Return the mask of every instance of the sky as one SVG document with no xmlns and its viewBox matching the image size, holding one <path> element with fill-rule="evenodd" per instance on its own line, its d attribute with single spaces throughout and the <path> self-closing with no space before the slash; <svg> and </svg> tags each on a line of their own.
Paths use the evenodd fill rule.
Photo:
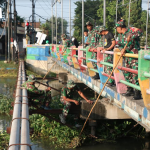
<svg viewBox="0 0 150 150">
<path fill-rule="evenodd" d="M 34 0 L 36 1 L 35 6 L 35 13 L 41 16 L 46 19 L 48 19 L 52 16 L 51 9 L 51 4 L 52 0 Z M 30 0 L 16 0 L 16 7 L 18 15 L 25 18 L 25 20 L 29 20 L 29 18 L 32 14 L 32 1 Z M 69 0 L 63 0 L 63 18 L 67 20 L 69 25 L 67 29 L 69 33 L 70 22 L 69 21 Z M 76 7 L 77 6 L 73 3 L 80 0 L 71 0 L 71 28 L 73 24 L 74 15 L 75 15 L 74 11 Z M 61 17 L 61 4 L 57 2 L 57 17 Z M 142 8 L 143 10 L 147 10 L 147 6 L 148 8 L 147 1 L 149 0 L 143 0 L 142 3 Z M 53 8 L 53 13 L 55 16 L 56 11 L 55 6 Z M 46 21 L 40 17 L 40 21 L 43 23 Z M 39 17 L 37 16 L 35 16 L 37 22 L 39 21 Z M 73 28 L 72 30 L 72 35 L 73 33 Z M 133 1 L 135 0 L 131 0 Z"/>
</svg>

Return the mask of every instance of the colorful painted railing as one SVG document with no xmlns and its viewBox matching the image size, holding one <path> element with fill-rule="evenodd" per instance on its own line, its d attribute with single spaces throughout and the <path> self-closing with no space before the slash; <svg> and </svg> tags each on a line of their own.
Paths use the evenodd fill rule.
<svg viewBox="0 0 150 150">
<path fill-rule="evenodd" d="M 135 70 L 130 68 L 124 67 L 123 62 L 123 58 L 122 58 L 114 71 L 114 75 L 111 76 L 111 79 L 115 80 L 117 92 L 120 93 L 125 93 L 127 90 L 127 86 L 128 86 L 141 91 L 143 98 L 144 103 L 146 107 L 150 107 L 150 51 L 148 50 L 142 50 L 138 52 L 140 53 L 138 54 L 133 54 L 127 53 L 122 57 L 128 57 L 138 59 L 138 70 Z M 108 66 L 113 68 L 116 64 L 121 54 L 120 50 L 117 48 L 114 49 L 114 51 L 105 51 L 105 53 L 101 53 L 99 49 L 100 48 L 95 49 L 94 52 L 97 52 L 97 60 L 91 59 L 92 52 L 89 49 L 89 47 L 85 48 L 81 46 L 78 47 L 78 49 L 72 46 L 72 47 L 67 49 L 66 55 L 67 61 L 66 63 L 69 63 L 69 65 L 73 65 L 75 69 L 80 69 L 81 71 L 86 70 L 88 71 L 90 76 L 92 77 L 93 76 L 97 73 L 99 73 L 100 79 L 102 83 L 105 83 L 108 78 L 109 74 L 107 74 L 104 70 L 104 66 Z M 123 71 L 126 71 L 138 75 L 139 83 L 139 85 L 137 85 L 127 82 L 125 79 Z M 104 61 L 104 55 L 107 54 L 113 55 L 113 64 Z M 92 62 L 97 63 L 97 68 L 94 68 Z M 86 60 L 86 65 L 82 62 Z M 78 55 L 76 55 L 76 51 L 78 51 Z M 55 49 L 56 48 L 51 46 L 51 48 Z M 65 62 L 65 61 L 61 59 L 61 61 Z M 86 56 L 83 54 L 86 53 Z"/>
<path fill-rule="evenodd" d="M 143 98 L 144 104 L 145 106 L 150 108 L 150 51 L 148 50 L 144 50 L 140 51 L 138 55 L 139 55 L 138 64 L 138 77 L 141 90 L 141 91 Z"/>
</svg>

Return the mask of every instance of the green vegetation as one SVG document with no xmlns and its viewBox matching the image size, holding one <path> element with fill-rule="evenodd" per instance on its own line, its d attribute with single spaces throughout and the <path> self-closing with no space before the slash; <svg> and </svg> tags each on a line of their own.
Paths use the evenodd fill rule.
<svg viewBox="0 0 150 150">
<path fill-rule="evenodd" d="M 11 104 L 13 101 L 13 99 L 9 98 L 8 97 L 4 95 L 0 95 L 0 113 L 4 113 L 8 115 L 9 115 L 10 110 L 12 110 L 12 108 Z"/>
<path fill-rule="evenodd" d="M 78 145 L 73 145 L 72 140 L 73 139 L 79 135 L 80 131 L 74 128 L 75 129 L 72 129 L 55 121 L 49 119 L 44 116 L 36 114 L 30 116 L 30 120 L 31 128 L 35 129 L 34 130 L 34 134 L 32 134 L 32 138 L 36 137 L 37 136 L 43 136 L 49 138 L 52 144 L 55 144 L 56 147 L 68 148 L 71 147 L 75 147 Z M 82 139 L 84 140 L 85 138 L 83 135 Z"/>
<path fill-rule="evenodd" d="M 146 27 L 147 11 L 146 10 L 142 10 L 142 0 L 135 1 L 133 0 L 131 4 L 130 11 L 130 26 L 136 27 L 142 29 L 143 33 L 144 33 L 142 38 L 141 39 L 141 46 L 143 46 L 145 45 Z M 86 0 L 84 3 L 85 11 L 85 20 L 84 25 L 88 20 L 93 23 L 93 24 L 95 28 L 95 23 L 96 21 L 96 25 L 103 25 L 103 1 L 96 0 L 94 1 L 90 0 Z M 106 26 L 108 30 L 114 33 L 115 33 L 115 29 L 114 29 L 116 22 L 116 0 L 107 0 L 106 3 Z M 77 41 L 81 41 L 82 37 L 82 17 L 79 16 L 82 16 L 82 2 L 80 1 L 78 1 L 74 3 L 77 6 L 75 10 L 74 31 L 74 36 L 79 40 Z M 118 0 L 118 7 L 117 16 L 117 20 L 119 20 L 122 18 L 126 21 L 126 25 L 128 26 L 129 10 L 129 0 Z M 148 43 L 150 46 L 150 36 L 148 33 Z M 148 25 L 148 30 L 149 32 L 150 28 Z M 150 23 L 150 16 L 149 18 L 149 25 Z"/>
<path fill-rule="evenodd" d="M 46 35 L 47 33 L 47 37 L 46 40 L 47 40 L 51 41 L 49 42 L 52 43 L 51 40 L 51 34 L 52 20 L 52 18 L 55 24 L 55 22 L 56 18 L 54 16 L 52 17 L 48 20 L 47 19 L 46 23 L 41 24 L 41 27 L 40 27 L 43 31 Z M 58 41 L 61 41 L 61 32 L 62 34 L 61 29 L 61 19 L 59 16 L 57 19 L 57 24 L 58 22 L 57 26 L 57 32 L 58 34 L 57 35 Z M 68 23 L 64 18 L 63 20 L 63 24 L 64 28 L 63 29 L 63 33 L 67 34 L 67 29 Z M 55 31 L 56 30 L 56 26 L 54 25 L 53 26 L 53 31 Z"/>
<path fill-rule="evenodd" d="M 8 147 L 9 138 L 9 134 L 6 133 L 6 131 L 2 132 L 0 132 L 0 149 L 2 150 L 6 150 Z"/>
<path fill-rule="evenodd" d="M 99 9 L 100 1 L 98 0 L 93 1 L 89 0 L 85 0 L 87 1 L 84 1 L 84 9 L 85 9 L 84 13 L 85 13 L 84 23 L 85 25 L 87 21 L 90 21 L 95 27 L 95 22 L 98 26 L 99 22 L 99 18 L 97 14 L 97 10 Z M 78 1 L 76 2 L 75 3 L 76 7 L 77 6 L 75 10 L 74 28 L 75 29 L 74 31 L 74 35 L 72 35 L 76 38 L 77 38 L 78 41 L 81 41 L 82 39 L 82 16 L 81 18 L 82 14 L 82 1 Z"/>
<path fill-rule="evenodd" d="M 18 69 L 18 64 L 14 64 L 14 62 L 7 63 L 3 63 L 5 62 L 1 60 L 0 63 L 0 77 L 17 77 Z M 6 68 L 16 68 L 12 70 L 7 69 L 9 70 L 6 69 Z"/>
<path fill-rule="evenodd" d="M 49 119 L 45 116 L 37 114 L 34 114 L 30 116 L 30 125 L 34 132 L 33 132 L 32 136 L 33 140 L 38 136 L 45 138 L 51 142 L 57 149 L 57 147 L 66 148 L 73 148 L 85 145 L 89 145 L 91 144 L 93 145 L 99 143 L 116 142 L 116 140 L 125 137 L 139 138 L 143 139 L 145 136 L 145 130 L 142 126 L 138 125 L 136 125 L 136 122 L 132 120 L 101 120 L 97 122 L 96 135 L 97 138 L 93 138 L 89 135 L 90 133 L 91 128 L 87 124 L 81 137 L 79 137 L 79 136 L 81 129 L 82 128 L 78 129 L 74 127 L 75 123 L 73 115 L 69 114 L 67 118 L 67 124 L 68 124 L 73 127 L 71 128 L 65 125 L 63 125 L 51 119 Z M 51 107 L 56 109 L 60 108 L 64 108 L 63 107 L 59 100 L 59 96 L 53 98 L 51 105 Z M 86 92 L 90 96 L 88 97 L 90 100 L 93 93 L 87 91 L 90 91 L 90 89 L 86 89 Z M 59 120 L 58 114 L 56 115 L 49 115 L 52 117 Z M 83 125 L 85 120 L 79 120 L 79 124 Z"/>
</svg>

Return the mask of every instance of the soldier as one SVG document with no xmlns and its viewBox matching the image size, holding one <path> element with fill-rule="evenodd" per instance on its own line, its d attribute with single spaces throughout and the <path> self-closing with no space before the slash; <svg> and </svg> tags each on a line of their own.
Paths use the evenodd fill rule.
<svg viewBox="0 0 150 150">
<path fill-rule="evenodd" d="M 121 19 L 121 20 L 117 22 L 116 27 L 117 32 L 119 33 L 118 37 L 118 41 L 117 43 L 119 47 L 119 48 L 123 49 L 125 46 L 127 42 L 129 42 L 125 51 L 125 53 L 138 54 L 139 49 L 140 51 L 139 36 L 142 36 L 142 30 L 139 29 L 134 31 L 127 27 L 126 26 L 123 19 Z M 130 68 L 137 70 L 138 70 L 138 59 L 133 58 L 125 57 L 125 67 Z M 138 79 L 138 75 L 125 71 L 124 74 L 126 81 L 127 81 L 133 84 L 138 85 L 139 85 Z M 141 99 L 141 93 L 138 89 L 137 91 L 135 88 L 133 92 L 133 88 L 129 87 L 126 93 L 122 95 L 129 96 L 131 96 L 134 92 L 134 95 L 133 99 L 136 100 Z M 122 53 L 121 51 L 122 55 L 124 55 L 123 51 Z"/>
<path fill-rule="evenodd" d="M 62 52 L 63 53 L 66 51 L 67 47 L 71 47 L 72 45 L 72 44 L 71 40 L 67 39 L 66 35 L 64 34 L 62 34 L 61 37 L 63 41 L 64 48 Z"/>
<path fill-rule="evenodd" d="M 61 96 L 60 100 L 61 102 L 64 106 L 62 113 L 62 114 L 59 115 L 61 121 L 64 125 L 66 122 L 66 118 L 68 114 L 71 104 L 71 102 L 76 103 L 74 104 L 79 105 L 79 101 L 73 99 L 73 97 L 75 93 L 75 92 L 79 92 L 77 93 L 90 104 L 94 103 L 93 102 L 87 99 L 84 95 L 80 90 L 80 88 L 73 82 L 75 81 L 69 80 L 67 82 L 67 86 L 63 87 L 61 91 Z"/>
<path fill-rule="evenodd" d="M 111 32 L 107 30 L 105 26 L 98 26 L 96 29 L 97 33 L 101 35 L 101 37 L 99 41 L 99 45 L 101 46 L 100 49 L 100 51 L 104 53 L 106 51 L 113 51 L 113 49 L 115 45 L 115 40 L 114 36 Z M 104 61 L 109 63 L 113 64 L 113 55 L 109 54 L 105 54 Z M 104 72 L 105 72 L 109 75 L 111 72 L 113 68 L 108 66 L 104 66 Z M 114 86 L 114 80 L 112 79 L 110 79 L 108 84 L 111 86 Z"/>
<path fill-rule="evenodd" d="M 97 31 L 96 33 L 94 28 L 93 30 L 93 25 L 88 21 L 86 24 L 86 26 L 89 32 L 88 31 L 88 36 L 87 40 L 86 45 L 90 46 L 89 50 L 92 49 L 94 49 L 98 44 L 100 37 L 101 36 L 97 34 Z M 92 59 L 93 59 L 97 60 L 97 53 L 95 52 L 93 52 L 91 58 Z M 97 72 L 96 75 L 91 78 L 95 79 L 99 79 L 99 75 Z M 92 62 L 94 69 L 97 69 L 97 63 Z"/>
<path fill-rule="evenodd" d="M 43 100 L 43 104 L 44 105 L 40 106 L 46 110 L 50 109 L 49 104 L 51 100 L 51 88 L 49 87 L 45 90 L 47 91 L 42 90 L 38 90 L 35 86 L 35 76 L 33 75 L 29 75 L 28 80 L 22 84 L 23 85 L 21 86 L 26 88 L 28 92 L 28 96 L 30 100 L 35 101 L 39 101 L 41 103 Z"/>
</svg>

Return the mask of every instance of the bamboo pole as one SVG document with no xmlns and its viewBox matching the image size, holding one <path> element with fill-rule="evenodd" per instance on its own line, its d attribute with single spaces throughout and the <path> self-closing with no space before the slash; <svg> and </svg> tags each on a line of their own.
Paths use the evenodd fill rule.
<svg viewBox="0 0 150 150">
<path fill-rule="evenodd" d="M 107 80 L 104 85 L 98 97 L 97 98 L 97 99 L 94 104 L 93 107 L 92 107 L 90 112 L 84 124 L 80 133 L 80 135 L 81 135 L 89 118 L 91 114 L 99 99 L 107 83 L 111 77 L 119 62 L 123 55 L 120 55 L 120 56 L 117 63 L 113 69 Z M 124 53 L 128 44 L 128 41 L 127 43 L 122 51 Z"/>
</svg>

